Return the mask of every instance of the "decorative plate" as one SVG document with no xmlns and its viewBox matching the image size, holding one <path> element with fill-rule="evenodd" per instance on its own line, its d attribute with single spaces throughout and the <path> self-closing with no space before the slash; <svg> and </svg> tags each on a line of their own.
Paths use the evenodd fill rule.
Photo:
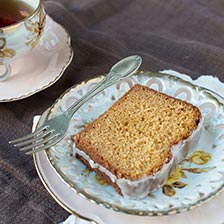
<svg viewBox="0 0 224 224">
<path fill-rule="evenodd" d="M 73 52 L 70 41 L 70 37 L 66 30 L 47 15 L 46 20 L 46 24 L 45 28 L 44 33 L 38 45 L 31 51 L 23 57 L 16 60 L 11 63 L 12 71 L 12 75 L 5 81 L 0 83 L 0 102 L 8 102 L 22 99 L 30 96 L 34 94 L 47 88 L 56 82 L 63 74 L 65 70 L 70 63 L 73 57 Z"/>
<path fill-rule="evenodd" d="M 129 214 L 144 216 L 149 216 L 173 214 L 189 210 L 200 205 L 213 197 L 222 191 L 224 186 L 224 150 L 223 146 L 224 140 L 224 106 L 210 92 L 203 88 L 194 85 L 179 78 L 165 74 L 145 72 L 139 72 L 133 76 L 114 85 L 106 89 L 102 93 L 88 101 L 74 116 L 66 136 L 62 141 L 47 151 L 48 158 L 52 166 L 64 181 L 78 194 L 95 203 L 105 207 L 111 209 Z M 192 148 L 187 158 L 178 165 L 175 171 L 168 179 L 161 189 L 154 192 L 141 200 L 132 200 L 126 199 L 119 195 L 98 176 L 94 172 L 90 172 L 82 163 L 73 156 L 72 144 L 71 137 L 78 132 L 87 124 L 97 117 L 106 110 L 121 96 L 136 83 L 142 84 L 170 95 L 187 101 L 197 106 L 201 109 L 204 118 L 203 125 L 204 129 L 202 135 L 196 148 Z M 65 110 L 74 102 L 92 88 L 103 77 L 99 77 L 82 83 L 70 89 L 64 94 L 59 99 L 52 107 L 48 117 L 54 116 Z"/>
</svg>

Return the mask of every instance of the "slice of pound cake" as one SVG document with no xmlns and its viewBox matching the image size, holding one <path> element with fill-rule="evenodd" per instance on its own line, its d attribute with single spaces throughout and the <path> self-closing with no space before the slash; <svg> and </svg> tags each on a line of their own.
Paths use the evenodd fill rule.
<svg viewBox="0 0 224 224">
<path fill-rule="evenodd" d="M 147 194 L 159 188 L 166 180 L 173 171 L 177 163 L 185 158 L 189 150 L 199 139 L 202 115 L 199 109 L 191 104 L 159 92 L 142 85 L 136 84 L 123 96 L 105 112 L 74 137 L 74 147 L 77 158 L 81 160 L 86 165 L 98 173 L 122 195 L 127 198 L 138 199 L 145 197 Z"/>
</svg>

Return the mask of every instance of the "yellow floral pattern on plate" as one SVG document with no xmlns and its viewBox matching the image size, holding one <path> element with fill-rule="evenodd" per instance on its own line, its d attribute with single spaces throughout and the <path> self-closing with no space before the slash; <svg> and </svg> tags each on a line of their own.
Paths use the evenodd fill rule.
<svg viewBox="0 0 224 224">
<path fill-rule="evenodd" d="M 98 184 L 102 185 L 103 186 L 108 186 L 108 184 L 105 179 L 98 174 L 93 172 L 94 171 L 90 171 L 92 170 L 88 168 L 85 168 L 82 173 L 82 175 L 87 176 L 91 174 L 89 173 L 94 173 L 94 177 Z"/>
<path fill-rule="evenodd" d="M 176 167 L 173 173 L 167 180 L 163 186 L 162 189 L 163 194 L 170 197 L 176 194 L 176 192 L 175 188 L 179 189 L 183 188 L 187 186 L 187 184 L 179 180 L 182 178 L 187 178 L 187 176 L 185 173 L 185 172 L 189 172 L 195 174 L 199 174 L 205 172 L 207 172 L 213 168 L 211 167 L 204 167 L 200 168 L 196 167 L 186 168 L 182 166 L 187 162 L 202 166 L 207 164 L 211 158 L 211 154 L 200 150 L 193 152 L 191 155 L 184 160 L 178 165 Z"/>
<path fill-rule="evenodd" d="M 176 167 L 174 171 L 171 176 L 170 176 L 162 187 L 162 191 L 165 195 L 170 197 L 175 195 L 176 194 L 176 190 L 174 189 L 180 189 L 186 187 L 187 185 L 184 181 L 180 181 L 181 178 L 187 178 L 186 172 L 192 173 L 195 174 L 199 174 L 205 172 L 207 172 L 213 168 L 211 167 L 199 167 L 201 168 L 195 167 L 191 168 L 193 167 L 187 168 L 182 166 L 186 163 L 193 163 L 193 164 L 202 166 L 207 164 L 211 158 L 211 154 L 200 150 L 194 152 L 188 157 L 184 160 L 178 165 Z M 103 186 L 108 186 L 107 182 L 100 175 L 96 174 L 94 176 L 95 179 L 98 183 L 99 184 Z M 83 175 L 89 176 L 88 175 L 93 172 L 88 168 L 85 168 L 87 169 L 83 170 Z M 150 197 L 154 197 L 153 193 L 148 195 Z"/>
</svg>

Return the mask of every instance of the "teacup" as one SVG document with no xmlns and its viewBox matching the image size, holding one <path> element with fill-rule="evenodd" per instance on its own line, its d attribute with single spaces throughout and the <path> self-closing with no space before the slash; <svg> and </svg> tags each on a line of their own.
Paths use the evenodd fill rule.
<svg viewBox="0 0 224 224">
<path fill-rule="evenodd" d="M 24 14 L 24 18 L 14 23 L 1 27 L 0 25 L 0 71 L 2 71 L 0 74 L 0 81 L 4 81 L 10 76 L 11 70 L 10 62 L 26 54 L 37 45 L 43 33 L 44 28 L 45 24 L 46 14 L 44 9 L 43 0 L 6 0 L 8 2 L 12 1 L 18 5 L 22 2 L 27 5 L 30 9 L 30 14 L 26 14 L 28 13 L 23 11 L 20 12 Z M 0 2 L 0 8 L 1 6 L 1 0 Z"/>
</svg>

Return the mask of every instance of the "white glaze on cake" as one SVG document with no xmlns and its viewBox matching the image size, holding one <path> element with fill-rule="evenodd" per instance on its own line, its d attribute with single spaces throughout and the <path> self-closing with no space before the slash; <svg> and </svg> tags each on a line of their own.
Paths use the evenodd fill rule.
<svg viewBox="0 0 224 224">
<path fill-rule="evenodd" d="M 171 150 L 172 154 L 170 161 L 166 161 L 162 168 L 154 174 L 149 176 L 144 176 L 140 179 L 132 181 L 124 178 L 119 179 L 113 174 L 108 170 L 99 164 L 95 163 L 84 151 L 80 150 L 73 144 L 74 157 L 76 153 L 80 156 L 84 158 L 89 163 L 90 167 L 94 169 L 98 169 L 102 172 L 109 177 L 112 182 L 117 184 L 121 190 L 122 194 L 125 198 L 134 199 L 139 199 L 143 198 L 153 191 L 157 190 L 163 185 L 167 178 L 171 175 L 175 168 L 177 164 L 183 160 L 187 155 L 190 149 L 195 147 L 199 140 L 203 127 L 203 117 L 199 123 L 197 128 L 193 131 L 190 137 L 174 145 Z"/>
</svg>

